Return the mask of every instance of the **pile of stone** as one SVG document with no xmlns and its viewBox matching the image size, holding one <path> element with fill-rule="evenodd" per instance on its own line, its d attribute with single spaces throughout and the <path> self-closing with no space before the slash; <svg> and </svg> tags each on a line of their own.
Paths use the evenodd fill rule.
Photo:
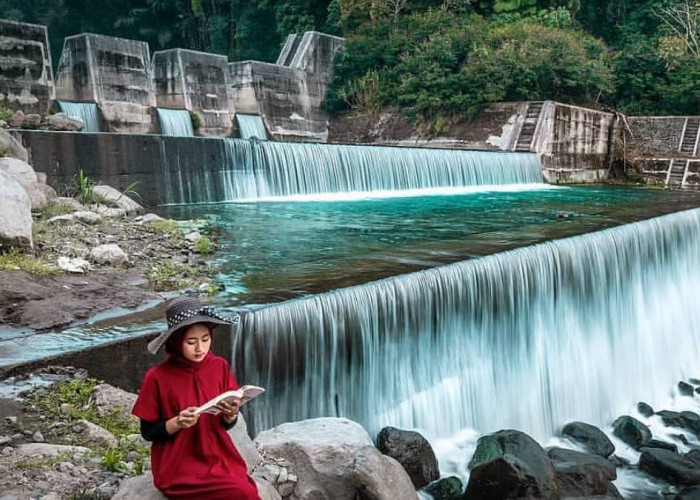
<svg viewBox="0 0 700 500">
<path fill-rule="evenodd" d="M 36 173 L 28 162 L 28 153 L 17 140 L 4 130 L 0 130 L 0 248 L 9 247 L 24 249 L 33 249 L 32 228 L 32 211 L 40 210 L 49 203 L 65 206 L 74 212 L 67 215 L 58 216 L 49 220 L 50 223 L 71 223 L 96 224 L 109 217 L 117 218 L 142 214 L 144 210 L 140 205 L 123 193 L 109 186 L 96 185 L 92 187 L 92 203 L 86 207 L 75 199 L 58 197 L 56 191 L 46 183 L 46 174 Z M 107 249 L 96 249 L 98 255 L 92 256 L 98 261 L 121 262 L 126 256 L 112 248 Z M 151 218 L 157 217 L 149 213 Z"/>
<path fill-rule="evenodd" d="M 440 477 L 437 459 L 429 443 L 420 433 L 388 427 L 381 430 L 375 443 L 359 424 L 343 418 L 319 418 L 284 424 L 262 432 L 251 441 L 243 417 L 229 433 L 247 464 L 249 472 L 256 482 L 262 500 L 329 498 L 340 500 L 371 498 L 377 500 L 418 499 L 418 490 L 435 500 L 550 499 L 586 499 L 609 500 L 623 498 L 613 483 L 620 468 L 633 469 L 667 485 L 664 496 L 678 500 L 698 498 L 700 487 L 700 449 L 693 448 L 685 434 L 700 438 L 700 416 L 693 412 L 653 411 L 647 404 L 640 403 L 640 413 L 646 416 L 656 415 L 668 426 L 678 429 L 678 441 L 689 443 L 691 451 L 680 455 L 675 444 L 655 439 L 646 425 L 630 416 L 621 416 L 613 424 L 613 435 L 642 454 L 635 465 L 614 455 L 615 446 L 602 430 L 583 422 L 572 422 L 564 426 L 560 434 L 578 450 L 555 447 L 544 449 L 531 437 L 517 430 L 503 430 L 481 437 L 469 464 L 470 474 L 466 486 L 456 477 Z M 17 493 L 41 490 L 42 495 L 61 494 L 78 485 L 96 498 L 160 500 L 164 498 L 154 487 L 151 472 L 136 476 L 104 471 L 94 459 L 85 459 L 90 449 L 49 444 L 41 434 L 29 432 L 24 435 L 0 436 L 0 464 L 17 485 Z M 112 411 L 116 408 L 128 413 L 136 396 L 102 383 L 95 390 L 91 399 L 100 412 Z M 113 446 L 114 435 L 94 424 L 78 422 L 66 432 L 80 433 L 80 442 L 88 446 Z M 65 457 L 47 469 L 39 467 L 21 474 L 10 467 L 11 459 L 58 456 Z M 130 460 L 127 456 L 120 470 L 129 471 Z M 141 440 L 134 434 L 127 439 Z"/>
</svg>

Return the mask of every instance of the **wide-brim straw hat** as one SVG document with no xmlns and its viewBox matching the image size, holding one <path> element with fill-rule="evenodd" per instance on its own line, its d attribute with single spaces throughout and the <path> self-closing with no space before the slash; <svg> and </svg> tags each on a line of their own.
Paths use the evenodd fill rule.
<svg viewBox="0 0 700 500">
<path fill-rule="evenodd" d="M 234 323 L 236 318 L 232 318 L 228 319 L 214 312 L 213 309 L 201 303 L 197 298 L 191 297 L 181 297 L 172 301 L 168 306 L 166 310 L 166 317 L 168 329 L 164 331 L 157 337 L 148 343 L 148 351 L 155 355 L 172 335 L 182 329 L 193 324 L 202 323 L 210 324 L 214 326 L 219 325 L 230 325 Z"/>
</svg>

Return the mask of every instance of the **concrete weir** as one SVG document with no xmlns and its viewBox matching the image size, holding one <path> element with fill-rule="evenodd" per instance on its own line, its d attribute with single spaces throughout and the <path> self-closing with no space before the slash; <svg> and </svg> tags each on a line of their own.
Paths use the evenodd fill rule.
<svg viewBox="0 0 700 500">
<path fill-rule="evenodd" d="M 82 34 L 66 38 L 56 76 L 56 98 L 64 101 L 81 102 L 95 102 L 100 107 L 104 129 L 111 132 L 150 133 L 155 131 L 155 113 L 156 101 L 153 83 L 148 43 L 93 34 Z"/>
<path fill-rule="evenodd" d="M 216 136 L 230 136 L 232 132 L 233 107 L 229 99 L 227 58 L 224 56 L 181 49 L 173 49 L 153 53 L 153 65 L 156 99 L 159 108 L 178 109 L 185 109 L 195 113 L 200 117 L 201 125 L 198 131 L 201 135 Z"/>
<path fill-rule="evenodd" d="M 320 108 L 333 74 L 333 62 L 336 54 L 342 49 L 344 39 L 316 32 L 307 32 L 302 34 L 290 34 L 275 64 L 253 61 L 229 63 L 230 87 L 233 105 L 238 113 L 261 115 L 272 137 L 279 140 L 327 142 L 329 116 Z"/>
<path fill-rule="evenodd" d="M 0 101 L 11 110 L 21 110 L 26 114 L 32 113 L 45 114 L 49 111 L 51 104 L 55 97 L 54 84 L 47 30 L 45 26 L 10 21 L 0 19 L 0 59 L 2 66 L 0 73 Z"/>
</svg>

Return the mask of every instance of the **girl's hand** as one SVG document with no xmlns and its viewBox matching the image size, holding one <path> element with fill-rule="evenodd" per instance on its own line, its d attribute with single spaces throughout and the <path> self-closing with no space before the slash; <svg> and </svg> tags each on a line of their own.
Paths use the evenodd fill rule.
<svg viewBox="0 0 700 500">
<path fill-rule="evenodd" d="M 181 411 L 176 418 L 176 424 L 179 429 L 188 428 L 193 426 L 197 424 L 199 416 L 194 413 L 196 407 L 192 406 Z"/>
<path fill-rule="evenodd" d="M 223 418 L 226 423 L 232 423 L 237 417 L 240 409 L 239 405 L 241 400 L 237 399 L 232 403 L 222 401 L 215 406 L 222 412 Z"/>
</svg>

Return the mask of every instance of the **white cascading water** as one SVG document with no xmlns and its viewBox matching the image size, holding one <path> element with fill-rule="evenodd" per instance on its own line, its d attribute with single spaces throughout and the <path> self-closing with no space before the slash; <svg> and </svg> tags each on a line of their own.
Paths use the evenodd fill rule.
<svg viewBox="0 0 700 500">
<path fill-rule="evenodd" d="M 482 433 L 514 427 L 543 440 L 565 422 L 575 419 L 603 426 L 641 400 L 665 399 L 671 386 L 684 376 L 700 376 L 700 209 L 681 212 L 585 235 L 559 240 L 248 311 L 233 339 L 235 371 L 241 380 L 268 388 L 267 396 L 257 399 L 251 421 L 257 431 L 284 422 L 320 416 L 344 416 L 362 423 L 371 433 L 386 425 L 424 430 L 431 438 L 444 438 L 469 427 Z"/>
<path fill-rule="evenodd" d="M 161 134 L 166 136 L 187 137 L 194 137 L 194 131 L 190 114 L 188 110 L 184 109 L 173 109 L 157 108 L 157 113 L 160 126 Z"/>
<path fill-rule="evenodd" d="M 201 163 L 169 165 L 164 171 L 163 180 L 164 195 L 170 204 L 298 199 L 316 195 L 359 193 L 367 194 L 380 192 L 384 196 L 390 196 L 411 190 L 518 185 L 522 186 L 543 185 L 540 163 L 535 154 L 454 150 L 365 146 L 355 146 L 220 139 L 220 143 L 228 160 L 220 170 L 202 171 Z"/>
<path fill-rule="evenodd" d="M 78 102 L 58 101 L 62 112 L 69 116 L 76 117 L 82 119 L 84 123 L 83 132 L 100 132 L 100 113 L 96 103 L 92 102 Z"/>
<path fill-rule="evenodd" d="M 235 115 L 239 131 L 239 135 L 241 139 L 252 139 L 267 140 L 267 133 L 265 125 L 260 115 L 247 115 L 238 113 Z"/>
</svg>

